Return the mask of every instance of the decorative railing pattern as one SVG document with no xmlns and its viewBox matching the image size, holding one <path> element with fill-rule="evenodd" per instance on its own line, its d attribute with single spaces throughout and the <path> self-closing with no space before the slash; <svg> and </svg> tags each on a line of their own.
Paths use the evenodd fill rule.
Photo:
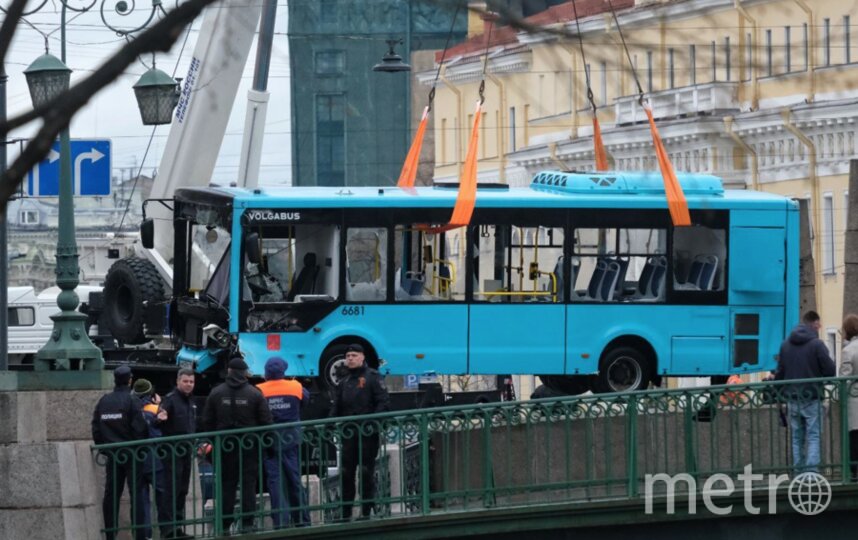
<svg viewBox="0 0 858 540">
<path fill-rule="evenodd" d="M 305 422 L 301 424 L 197 434 L 93 447 L 99 464 L 105 467 L 107 479 L 117 485 L 125 475 L 134 486 L 135 497 L 107 501 L 104 512 L 119 515 L 118 525 L 108 519 L 108 533 L 130 530 L 148 533 L 147 528 L 168 531 L 178 528 L 197 537 L 218 537 L 232 529 L 247 532 L 270 531 L 276 526 L 319 526 L 351 520 L 352 501 L 343 502 L 342 446 L 374 449 L 373 437 L 380 440 L 375 469 L 375 493 L 366 493 L 358 480 L 354 518 L 360 515 L 360 500 L 369 498 L 373 510 L 368 519 L 436 514 L 489 508 L 643 498 L 646 475 L 684 473 L 695 479 L 697 487 L 678 484 L 677 489 L 701 489 L 706 478 L 718 473 L 737 477 L 750 463 L 755 473 L 793 474 L 787 404 L 818 394 L 822 426 L 819 471 L 833 485 L 855 482 L 850 455 L 847 415 L 849 399 L 858 399 L 858 378 L 834 378 L 809 381 L 773 382 L 574 397 L 432 409 Z M 269 487 L 265 462 L 296 446 L 297 441 L 302 494 L 273 522 L 271 490 L 289 495 L 288 482 L 283 474 Z M 176 496 L 182 488 L 168 477 L 184 463 L 193 465 L 190 489 L 184 505 Z M 148 517 L 140 509 L 145 498 L 151 499 Z M 138 517 L 129 522 L 131 501 Z M 238 493 L 230 495 L 233 482 Z"/>
</svg>

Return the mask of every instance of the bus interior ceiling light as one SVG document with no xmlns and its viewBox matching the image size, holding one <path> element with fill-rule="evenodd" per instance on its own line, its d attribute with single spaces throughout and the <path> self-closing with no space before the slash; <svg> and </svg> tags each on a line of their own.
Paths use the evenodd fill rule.
<svg viewBox="0 0 858 540">
<path fill-rule="evenodd" d="M 378 72 L 385 72 L 390 73 L 411 71 L 411 66 L 403 62 L 402 57 L 397 54 L 394 49 L 395 45 L 403 43 L 401 39 L 397 40 L 393 39 L 391 40 L 385 40 L 389 47 L 389 51 L 384 55 L 381 62 L 373 66 L 372 70 Z"/>
</svg>

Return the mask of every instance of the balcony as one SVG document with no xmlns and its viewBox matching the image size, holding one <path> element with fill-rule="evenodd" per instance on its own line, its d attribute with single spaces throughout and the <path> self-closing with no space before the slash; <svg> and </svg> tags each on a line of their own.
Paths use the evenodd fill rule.
<svg viewBox="0 0 858 540">
<path fill-rule="evenodd" d="M 740 109 L 737 90 L 738 82 L 713 82 L 709 83 L 671 89 L 653 93 L 648 96 L 653 108 L 653 115 L 655 119 L 668 119 L 711 114 L 721 111 L 736 111 Z M 619 97 L 615 101 L 616 125 L 628 125 L 646 121 L 646 115 L 638 101 L 637 95 Z"/>
</svg>

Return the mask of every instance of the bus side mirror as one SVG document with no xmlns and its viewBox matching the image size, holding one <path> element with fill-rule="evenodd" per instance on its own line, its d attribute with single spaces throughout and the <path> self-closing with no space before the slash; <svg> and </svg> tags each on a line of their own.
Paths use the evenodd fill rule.
<svg viewBox="0 0 858 540">
<path fill-rule="evenodd" d="M 249 233 L 245 238 L 245 249 L 249 262 L 256 264 L 260 264 L 262 258 L 259 239 L 259 235 L 256 233 Z"/>
<path fill-rule="evenodd" d="M 141 222 L 140 231 L 141 242 L 144 248 L 149 249 L 153 249 L 154 245 L 154 222 L 153 218 L 146 218 Z"/>
<path fill-rule="evenodd" d="M 434 260 L 433 253 L 433 249 L 431 245 L 423 246 L 423 262 L 427 264 L 431 264 Z"/>
</svg>

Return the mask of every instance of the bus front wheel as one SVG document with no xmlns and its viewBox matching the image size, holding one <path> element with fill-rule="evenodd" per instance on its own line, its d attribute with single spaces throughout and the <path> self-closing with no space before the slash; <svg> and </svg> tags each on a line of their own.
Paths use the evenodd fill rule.
<svg viewBox="0 0 858 540">
<path fill-rule="evenodd" d="M 623 346 L 609 350 L 600 361 L 600 369 L 593 386 L 595 391 L 602 393 L 613 392 L 626 392 L 646 389 L 651 379 L 650 363 L 646 355 L 633 347 Z"/>
<path fill-rule="evenodd" d="M 324 351 L 320 363 L 320 372 L 319 381 L 323 390 L 327 390 L 335 388 L 343 378 L 347 369 L 345 361 L 346 344 L 338 344 L 327 347 Z"/>
</svg>

